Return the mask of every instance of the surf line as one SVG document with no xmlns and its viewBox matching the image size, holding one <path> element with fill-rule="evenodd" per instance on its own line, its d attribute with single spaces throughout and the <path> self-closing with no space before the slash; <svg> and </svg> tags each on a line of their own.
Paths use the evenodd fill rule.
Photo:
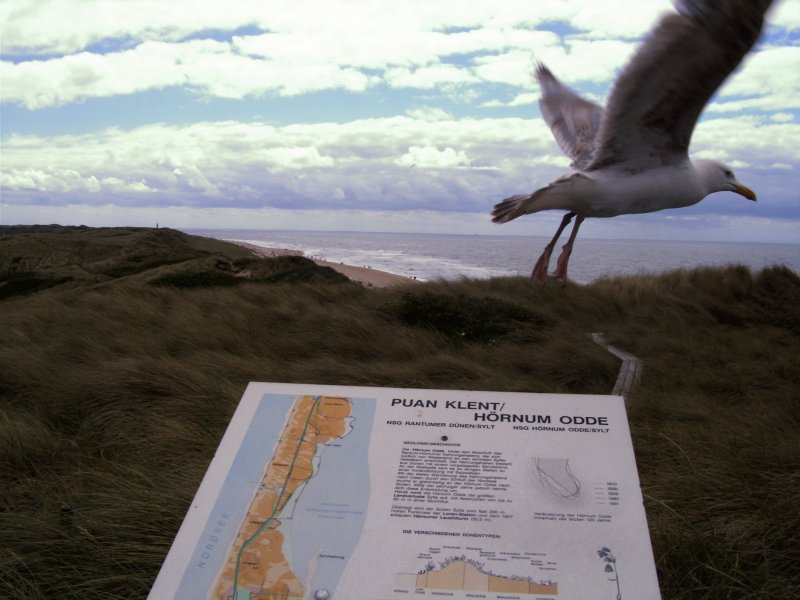
<svg viewBox="0 0 800 600">
<path fill-rule="evenodd" d="M 293 471 L 295 466 L 296 461 L 303 443 L 311 420 L 314 413 L 318 409 L 321 398 L 319 395 L 315 395 L 302 431 L 283 485 L 272 512 L 253 535 L 244 542 L 237 555 L 233 580 L 233 600 L 240 600 L 238 585 L 238 580 L 242 556 L 247 547 L 263 533 L 276 518 L 283 503 L 283 498 Z"/>
</svg>

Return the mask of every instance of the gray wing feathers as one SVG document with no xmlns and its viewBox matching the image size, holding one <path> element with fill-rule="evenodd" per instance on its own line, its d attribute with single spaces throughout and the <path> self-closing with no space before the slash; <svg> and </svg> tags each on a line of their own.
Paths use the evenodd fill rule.
<svg viewBox="0 0 800 600">
<path fill-rule="evenodd" d="M 603 109 L 598 105 L 582 98 L 555 78 L 551 72 L 543 64 L 539 63 L 535 74 L 541 89 L 540 110 L 545 121 L 551 130 L 562 151 L 573 160 L 571 167 L 583 170 L 593 159 L 595 139 L 603 116 Z"/>
<path fill-rule="evenodd" d="M 680 13 L 663 17 L 618 78 L 613 88 L 599 133 L 594 158 L 587 171 L 624 163 L 627 169 L 636 170 L 680 162 L 686 159 L 689 145 L 695 124 L 706 103 L 756 42 L 762 28 L 764 15 L 772 0 L 680 0 L 677 4 Z"/>
</svg>

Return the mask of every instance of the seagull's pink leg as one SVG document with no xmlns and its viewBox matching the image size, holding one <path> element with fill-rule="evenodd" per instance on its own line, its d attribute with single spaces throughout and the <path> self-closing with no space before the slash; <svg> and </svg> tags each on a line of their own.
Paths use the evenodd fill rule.
<svg viewBox="0 0 800 600">
<path fill-rule="evenodd" d="M 564 286 L 566 285 L 567 279 L 567 268 L 573 245 L 579 228 L 584 219 L 583 216 L 578 215 L 572 230 L 568 241 L 564 246 L 561 254 L 558 260 L 554 278 L 562 281 Z"/>
<path fill-rule="evenodd" d="M 548 276 L 547 272 L 551 255 L 555 245 L 563 231 L 571 221 L 576 213 L 570 212 L 565 214 L 559 227 L 556 233 L 550 242 L 545 248 L 535 265 L 531 275 L 531 279 L 539 282 L 544 283 L 548 280 Z"/>
</svg>

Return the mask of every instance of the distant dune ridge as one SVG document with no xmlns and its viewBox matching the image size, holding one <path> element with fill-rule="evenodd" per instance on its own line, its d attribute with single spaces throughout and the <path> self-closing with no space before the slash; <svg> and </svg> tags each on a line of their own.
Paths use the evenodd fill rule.
<svg viewBox="0 0 800 600">
<path fill-rule="evenodd" d="M 276 260 L 256 260 L 252 252 L 238 245 L 210 238 L 189 235 L 169 228 L 102 228 L 47 226 L 0 227 L 0 270 L 4 278 L 0 290 L 0 298 L 50 287 L 106 283 L 124 278 L 133 278 L 151 283 L 174 285 L 178 287 L 228 285 L 235 285 L 247 279 L 266 281 L 287 278 L 301 280 L 323 278 L 344 282 L 346 278 L 314 265 L 313 261 L 297 256 L 285 256 Z"/>
<path fill-rule="evenodd" d="M 603 331 L 609 343 L 638 357 L 645 365 L 643 378 L 627 398 L 629 419 L 664 599 L 800 598 L 800 439 L 796 436 L 800 411 L 800 277 L 783 266 L 755 272 L 736 266 L 613 278 L 568 287 L 534 286 L 521 277 L 403 284 L 374 290 L 301 256 L 258 257 L 241 246 L 162 228 L 0 227 L 0 597 L 72 600 L 145 598 L 248 381 L 566 393 L 611 393 L 621 362 L 585 334 Z"/>
</svg>

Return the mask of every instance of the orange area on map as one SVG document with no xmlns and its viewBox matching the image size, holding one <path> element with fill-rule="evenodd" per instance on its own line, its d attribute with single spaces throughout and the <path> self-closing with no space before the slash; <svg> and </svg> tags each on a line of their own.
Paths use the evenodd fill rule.
<svg viewBox="0 0 800 600">
<path fill-rule="evenodd" d="M 234 595 L 234 582 L 237 560 L 240 566 L 235 588 L 248 590 L 250 600 L 299 599 L 304 597 L 305 587 L 292 571 L 283 552 L 283 533 L 277 529 L 280 525 L 279 516 L 298 490 L 313 474 L 313 461 L 318 445 L 343 436 L 347 431 L 347 419 L 351 414 L 351 402 L 347 397 L 321 396 L 317 397 L 306 395 L 296 401 L 281 435 L 272 458 L 268 464 L 259 489 L 248 510 L 227 557 L 226 561 L 209 597 L 221 600 L 231 600 Z"/>
<path fill-rule="evenodd" d="M 526 579 L 517 579 L 484 573 L 471 563 L 463 560 L 456 560 L 441 569 L 418 574 L 416 578 L 416 588 L 476 591 L 483 591 L 501 593 L 510 593 L 558 595 L 558 583 L 545 584 L 532 582 Z"/>
</svg>

